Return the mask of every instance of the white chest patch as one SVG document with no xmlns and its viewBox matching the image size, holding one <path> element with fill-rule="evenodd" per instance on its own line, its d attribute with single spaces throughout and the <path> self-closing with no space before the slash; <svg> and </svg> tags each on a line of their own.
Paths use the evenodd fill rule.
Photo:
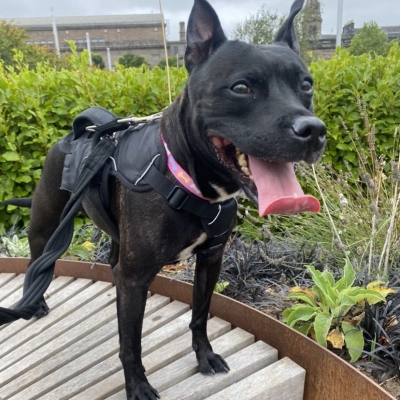
<svg viewBox="0 0 400 400">
<path fill-rule="evenodd" d="M 188 247 L 181 251 L 177 257 L 177 261 L 181 261 L 185 260 L 189 258 L 194 254 L 193 251 L 197 246 L 205 242 L 207 238 L 207 237 L 206 233 L 203 232 L 195 242 Z"/>
<path fill-rule="evenodd" d="M 240 190 L 234 193 L 230 194 L 229 194 L 222 188 L 216 185 L 212 184 L 211 183 L 211 187 L 218 193 L 219 197 L 215 200 L 212 202 L 222 202 L 237 196 L 240 192 Z"/>
</svg>

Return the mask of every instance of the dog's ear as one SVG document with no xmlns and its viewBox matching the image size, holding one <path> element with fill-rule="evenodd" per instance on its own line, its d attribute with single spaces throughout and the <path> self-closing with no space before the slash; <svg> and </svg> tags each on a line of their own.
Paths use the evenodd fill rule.
<svg viewBox="0 0 400 400">
<path fill-rule="evenodd" d="M 224 43 L 227 39 L 223 31 L 218 17 L 216 13 L 209 3 L 205 0 L 195 0 L 194 5 L 189 18 L 187 32 L 187 45 L 185 53 L 185 64 L 188 71 L 191 72 L 192 68 L 196 65 L 207 59 L 220 45 Z"/>
<path fill-rule="evenodd" d="M 275 38 L 275 44 L 286 44 L 294 51 L 298 54 L 300 53 L 300 47 L 295 33 L 294 24 L 294 20 L 295 16 L 299 13 L 303 6 L 305 0 L 295 0 L 291 8 L 290 13 L 286 20 L 279 30 Z"/>
</svg>

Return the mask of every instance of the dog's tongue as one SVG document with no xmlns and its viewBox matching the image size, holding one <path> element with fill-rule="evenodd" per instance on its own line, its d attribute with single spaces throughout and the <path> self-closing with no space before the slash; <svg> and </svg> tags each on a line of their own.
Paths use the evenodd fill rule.
<svg viewBox="0 0 400 400">
<path fill-rule="evenodd" d="M 273 214 L 294 214 L 306 211 L 317 212 L 320 210 L 320 205 L 318 200 L 312 196 L 304 194 L 296 178 L 293 165 L 292 163 L 276 163 L 268 162 L 249 156 L 249 167 L 258 191 L 259 215 L 262 216 Z"/>
</svg>

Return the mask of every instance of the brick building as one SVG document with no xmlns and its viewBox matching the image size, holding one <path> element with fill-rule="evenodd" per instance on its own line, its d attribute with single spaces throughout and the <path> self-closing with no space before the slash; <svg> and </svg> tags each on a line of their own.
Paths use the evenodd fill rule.
<svg viewBox="0 0 400 400">
<path fill-rule="evenodd" d="M 87 32 L 89 36 L 91 51 L 101 55 L 106 65 L 108 60 L 107 49 L 109 49 L 112 66 L 122 55 L 129 53 L 143 56 L 151 66 L 157 65 L 161 59 L 165 58 L 162 27 L 160 14 L 132 14 L 128 15 L 118 15 L 59 17 L 55 18 L 60 52 L 69 52 L 69 46 L 66 40 L 73 40 L 76 44 L 78 51 L 87 48 Z M 56 48 L 56 44 L 51 17 L 42 17 L 40 18 L 25 18 L 5 19 L 6 22 L 16 25 L 26 30 L 29 38 L 28 42 Z M 168 43 L 168 49 L 169 55 L 183 55 L 185 44 L 185 24 L 181 22 L 180 35 L 180 41 Z"/>
<path fill-rule="evenodd" d="M 56 17 L 56 22 L 60 52 L 70 51 L 66 40 L 74 40 L 79 50 L 87 48 L 86 32 L 89 34 L 91 51 L 101 55 L 106 65 L 108 60 L 107 49 L 110 50 L 111 65 L 127 52 L 143 56 L 151 66 L 157 65 L 161 59 L 165 58 L 162 27 L 160 14 L 132 14 L 128 15 L 109 15 L 66 17 Z M 310 31 L 316 38 L 312 44 L 312 50 L 317 57 L 330 58 L 335 51 L 336 43 L 336 35 L 325 35 L 321 33 L 322 19 L 320 0 L 307 0 L 306 6 L 309 10 L 309 19 Z M 14 24 L 26 30 L 30 42 L 55 47 L 55 42 L 51 17 L 44 17 L 40 18 L 27 18 L 5 19 L 6 22 Z M 167 41 L 168 56 L 183 58 L 186 44 L 185 23 L 180 22 L 179 41 Z M 346 48 L 357 31 L 352 21 L 344 26 L 342 36 L 342 46 Z M 400 38 L 400 25 L 391 27 L 381 27 L 387 33 L 390 40 Z"/>
</svg>

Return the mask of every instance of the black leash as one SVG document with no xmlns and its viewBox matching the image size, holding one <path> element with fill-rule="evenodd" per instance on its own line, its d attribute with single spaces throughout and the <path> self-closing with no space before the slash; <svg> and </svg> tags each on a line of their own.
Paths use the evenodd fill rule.
<svg viewBox="0 0 400 400">
<path fill-rule="evenodd" d="M 73 190 L 70 198 L 63 211 L 60 224 L 49 240 L 42 255 L 30 265 L 25 278 L 23 296 L 14 309 L 9 309 L 0 307 L 0 325 L 11 322 L 21 318 L 26 319 L 32 318 L 38 310 L 39 305 L 39 301 L 50 284 L 53 277 L 55 262 L 68 248 L 72 239 L 74 228 L 74 216 L 78 209 L 82 201 L 90 182 L 104 165 L 107 160 L 114 152 L 116 144 L 112 137 L 109 136 L 109 133 L 119 130 L 127 129 L 127 124 L 118 123 L 115 119 L 112 124 L 110 123 L 97 129 L 94 136 L 92 151 L 88 157 L 82 163 L 82 168 Z"/>
</svg>

